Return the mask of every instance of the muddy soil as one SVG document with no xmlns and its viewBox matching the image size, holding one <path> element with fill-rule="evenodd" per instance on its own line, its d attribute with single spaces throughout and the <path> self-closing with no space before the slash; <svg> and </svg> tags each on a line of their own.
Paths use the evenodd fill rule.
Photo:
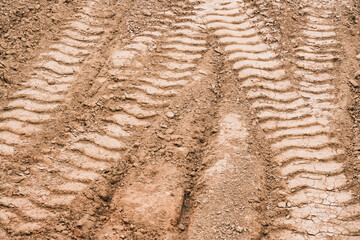
<svg viewBox="0 0 360 240">
<path fill-rule="evenodd" d="M 313 240 L 317 239 L 352 240 L 360 239 L 360 39 L 360 3 L 356 1 L 297 1 L 165 0 L 13 0 L 0 3 L 0 239 L 10 239 L 226 239 Z"/>
</svg>

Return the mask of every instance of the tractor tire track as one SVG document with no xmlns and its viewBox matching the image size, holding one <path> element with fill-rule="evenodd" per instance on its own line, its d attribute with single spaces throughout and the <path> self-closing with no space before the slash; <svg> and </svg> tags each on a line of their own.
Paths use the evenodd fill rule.
<svg viewBox="0 0 360 240">
<path fill-rule="evenodd" d="M 79 195 L 88 191 L 91 186 L 102 179 L 101 175 L 105 169 L 110 169 L 125 157 L 125 151 L 134 138 L 133 134 L 145 131 L 169 103 L 173 97 L 180 93 L 182 87 L 189 83 L 197 62 L 207 49 L 205 40 L 206 36 L 182 8 L 185 6 L 179 2 L 178 6 L 174 7 L 178 17 L 176 21 L 173 20 L 174 13 L 169 11 L 165 13 L 160 23 L 134 38 L 131 43 L 119 50 L 114 51 L 107 65 L 108 70 L 105 76 L 98 76 L 95 82 L 94 92 L 98 91 L 92 102 L 96 102 L 99 98 L 106 99 L 109 112 L 99 123 L 99 129 L 94 129 L 85 133 L 68 133 L 68 142 L 64 147 L 60 147 L 56 154 L 47 154 L 43 157 L 48 164 L 37 167 L 36 176 L 27 180 L 27 185 L 16 188 L 20 192 L 20 197 L 8 197 L 0 198 L 0 204 L 3 208 L 4 222 L 5 229 L 12 234 L 26 234 L 40 231 L 45 226 L 40 221 L 52 219 L 60 223 L 67 217 L 68 212 Z M 51 76 L 62 74 L 68 79 L 73 79 L 76 70 L 72 70 L 75 59 L 66 56 L 66 65 L 61 66 L 56 61 L 41 62 L 39 71 L 57 70 L 50 72 Z M 149 52 L 156 62 L 154 71 L 149 63 L 141 61 Z M 57 53 L 47 53 L 47 57 L 62 57 Z M 97 40 L 87 37 L 82 41 L 87 43 Z M 52 93 L 57 102 L 61 102 L 63 98 Z M 144 73 L 144 66 L 150 69 Z M 83 27 L 79 24 L 71 24 L 77 26 Z M 69 53 L 75 50 L 69 48 Z M 72 64 L 70 68 L 67 64 Z"/>
<path fill-rule="evenodd" d="M 54 119 L 53 114 L 59 105 L 64 103 L 71 84 L 75 81 L 75 77 L 79 70 L 82 63 L 94 48 L 104 37 L 108 20 L 113 15 L 110 10 L 105 9 L 99 14 L 96 9 L 102 1 L 85 1 L 78 9 L 77 13 L 72 18 L 65 20 L 59 38 L 44 49 L 41 53 L 28 80 L 22 84 L 22 89 L 14 93 L 12 99 L 4 109 L 0 113 L 0 139 L 2 139 L 0 146 L 0 154 L 6 156 L 10 156 L 14 154 L 16 146 L 20 146 L 24 142 L 21 136 L 29 136 L 42 130 L 42 125 Z"/>
<path fill-rule="evenodd" d="M 340 47 L 333 18 L 333 9 L 329 6 L 318 5 L 310 3 L 304 10 L 307 19 L 302 31 L 303 44 L 295 49 L 295 69 L 294 76 L 298 81 L 298 92 L 306 104 L 311 107 L 311 115 L 316 117 L 312 122 L 304 117 L 298 121 L 304 127 L 295 135 L 283 135 L 284 130 L 272 130 L 273 149 L 277 151 L 277 155 L 273 158 L 282 166 L 278 169 L 285 179 L 284 184 L 285 207 L 283 202 L 279 203 L 279 208 L 285 208 L 288 212 L 288 216 L 279 218 L 275 223 L 281 229 L 270 233 L 269 239 L 358 239 L 360 227 L 358 216 L 359 202 L 354 197 L 349 187 L 350 181 L 344 172 L 345 146 L 335 137 L 334 130 L 330 127 L 333 120 L 334 112 L 340 108 L 336 103 L 335 86 L 331 83 L 337 69 L 335 63 L 338 57 Z"/>
<path fill-rule="evenodd" d="M 202 56 L 201 52 L 206 50 L 205 41 L 201 40 L 196 41 L 196 37 L 204 39 L 203 32 L 192 30 L 197 35 L 192 38 L 183 36 L 183 32 L 188 30 L 187 26 L 179 28 L 178 23 L 174 23 L 172 29 L 161 25 L 153 28 L 136 37 L 131 44 L 125 46 L 122 50 L 115 52 L 110 59 L 108 72 L 115 81 L 98 77 L 99 82 L 103 80 L 108 82 L 102 82 L 110 94 L 102 95 L 101 91 L 94 99 L 107 98 L 110 111 L 109 116 L 103 118 L 100 131 L 89 134 L 74 136 L 68 147 L 61 155 L 75 163 L 77 158 L 89 159 L 99 163 L 107 163 L 101 167 L 102 170 L 115 164 L 117 160 L 122 158 L 124 149 L 128 146 L 131 136 L 135 133 L 143 130 L 150 126 L 152 121 L 161 113 L 175 95 L 179 94 L 182 87 L 188 83 L 196 62 Z M 143 72 L 144 67 L 138 58 L 146 56 L 147 49 L 156 46 L 160 49 L 159 53 L 151 54 L 152 58 L 161 58 L 160 70 L 154 71 L 149 70 L 149 74 Z M 86 170 L 93 175 L 100 170 L 89 166 Z M 196 50 L 182 50 L 192 45 L 193 40 Z M 184 58 L 173 58 L 173 52 Z M 191 23 L 185 19 L 184 23 Z"/>
<path fill-rule="evenodd" d="M 5 157 L 11 157 L 27 143 L 31 141 L 31 137 L 42 131 L 45 125 L 56 118 L 55 114 L 59 106 L 66 102 L 71 86 L 75 81 L 82 64 L 96 47 L 100 46 L 111 26 L 111 17 L 115 14 L 101 1 L 83 1 L 79 6 L 75 15 L 65 20 L 58 37 L 41 51 L 28 80 L 21 85 L 22 89 L 14 93 L 12 98 L 8 104 L 0 113 L 0 154 Z M 0 197 L 0 217 L 1 229 L 7 232 L 10 236 L 14 236 L 33 233 L 48 228 L 46 221 L 51 218 L 61 215 L 62 211 L 58 207 L 65 205 L 73 199 L 70 193 L 72 188 L 82 189 L 85 184 L 69 182 L 62 184 L 54 176 L 55 167 L 49 167 L 45 162 L 32 167 L 31 174 L 35 174 L 37 179 L 25 175 L 23 184 L 17 185 L 18 181 L 3 184 L 4 191 Z M 65 174 L 71 176 L 77 174 L 70 171 Z M 59 191 L 60 195 L 53 195 L 53 191 Z M 6 191 L 12 188 L 12 194 Z"/>
<path fill-rule="evenodd" d="M 294 78 L 300 81 L 295 83 L 285 71 L 283 63 L 274 51 L 262 39 L 258 32 L 266 32 L 263 28 L 264 24 L 248 15 L 252 11 L 243 3 L 239 4 L 229 1 L 214 2 L 208 1 L 202 1 L 203 5 L 199 6 L 199 13 L 207 26 L 213 29 L 215 34 L 224 46 L 224 50 L 238 75 L 249 101 L 256 112 L 260 127 L 264 130 L 274 155 L 272 161 L 278 165 L 278 169 L 283 181 L 284 189 L 279 192 L 286 200 L 278 204 L 280 210 L 285 207 L 289 214 L 276 220 L 273 224 L 274 230 L 264 239 L 324 239 L 330 237 L 337 239 L 357 239 L 359 234 L 358 203 L 347 188 L 349 180 L 343 171 L 344 167 L 342 163 L 345 156 L 345 148 L 335 136 L 331 126 L 333 113 L 339 108 L 335 102 L 334 87 L 331 83 L 336 67 L 334 63 L 339 47 L 339 43 L 336 37 L 335 27 L 331 19 L 331 11 L 309 6 L 307 10 L 307 23 L 304 27 L 302 34 L 305 44 L 295 49 L 296 54 Z"/>
</svg>

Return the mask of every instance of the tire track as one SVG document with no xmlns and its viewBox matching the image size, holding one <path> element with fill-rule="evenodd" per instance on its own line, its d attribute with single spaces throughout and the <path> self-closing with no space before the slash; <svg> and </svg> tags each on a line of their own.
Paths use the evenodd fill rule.
<svg viewBox="0 0 360 240">
<path fill-rule="evenodd" d="M 100 90 L 96 95 L 93 102 L 103 98 L 107 99 L 107 105 L 111 113 L 100 122 L 100 129 L 94 132 L 97 137 L 111 139 L 118 147 L 110 149 L 109 139 L 101 144 L 85 135 L 80 135 L 65 148 L 66 155 L 64 159 L 70 160 L 76 156 L 80 158 L 89 158 L 93 161 L 109 163 L 106 167 L 111 167 L 124 157 L 124 150 L 126 149 L 151 125 L 170 103 L 173 98 L 181 93 L 182 88 L 191 81 L 198 62 L 202 57 L 207 48 L 206 36 L 200 25 L 196 23 L 185 9 L 181 1 L 170 11 L 165 12 L 160 22 L 133 39 L 131 43 L 113 53 L 108 62 L 107 76 L 99 76 L 98 83 Z M 100 174 L 98 170 L 90 166 L 83 170 L 92 174 Z M 84 189 L 74 189 L 71 194 L 81 193 Z M 88 180 L 88 187 L 93 180 L 99 179 L 99 176 Z M 78 182 L 78 179 L 71 177 L 71 181 Z M 69 166 L 70 169 L 75 169 L 75 166 Z M 151 59 L 150 63 L 145 59 Z"/>
<path fill-rule="evenodd" d="M 81 65 L 95 48 L 100 45 L 109 29 L 110 18 L 114 14 L 100 1 L 83 1 L 79 6 L 75 15 L 65 20 L 57 40 L 52 42 L 43 49 L 34 65 L 34 69 L 30 74 L 28 80 L 21 85 L 22 89 L 14 93 L 11 100 L 5 108 L 0 111 L 0 155 L 11 156 L 28 141 L 28 138 L 43 130 L 43 126 L 53 120 L 58 107 L 66 101 L 70 88 L 75 81 Z M 63 214 L 57 208 L 70 202 L 74 198 L 70 193 L 72 188 L 83 189 L 86 184 L 79 182 L 60 183 L 56 177 L 58 170 L 56 166 L 50 167 L 45 163 L 39 163 L 32 167 L 31 172 L 35 177 L 24 176 L 20 185 L 18 181 L 4 183 L 2 189 L 12 189 L 13 193 L 3 192 L 0 197 L 0 218 L 1 228 L 7 231 L 10 235 L 28 234 L 48 228 L 45 220 Z M 73 176 L 77 174 L 68 170 L 65 176 Z M 80 176 L 81 181 L 87 182 L 86 178 Z M 61 194 L 53 195 L 55 190 Z M 78 162 L 85 162 L 81 158 Z M 94 177 L 88 174 L 88 178 Z M 101 12 L 97 9 L 101 8 Z"/>
<path fill-rule="evenodd" d="M 335 62 L 339 53 L 339 43 L 336 37 L 336 27 L 333 22 L 333 11 L 329 8 L 311 4 L 305 9 L 306 15 L 306 22 L 302 31 L 303 45 L 295 48 L 295 65 L 296 69 L 294 75 L 298 81 L 298 93 L 311 108 L 313 120 L 302 119 L 297 121 L 302 125 L 308 125 L 304 130 L 300 128 L 302 132 L 295 135 L 281 136 L 284 130 L 272 130 L 275 136 L 271 137 L 273 141 L 272 147 L 276 152 L 275 161 L 282 165 L 279 170 L 283 177 L 286 177 L 284 191 L 285 202 L 278 203 L 280 208 L 286 208 L 288 215 L 277 220 L 275 224 L 282 229 L 273 232 L 269 238 L 274 239 L 358 239 L 360 235 L 359 212 L 359 203 L 348 188 L 350 182 L 344 172 L 343 162 L 345 157 L 345 148 L 329 127 L 332 121 L 333 111 L 339 108 L 335 102 L 334 87 L 331 83 L 336 70 Z"/>
<path fill-rule="evenodd" d="M 197 61 L 207 49 L 206 45 L 205 36 L 191 18 L 188 18 L 182 9 L 182 3 L 175 7 L 179 21 L 173 22 L 174 13 L 169 11 L 165 13 L 159 24 L 149 29 L 133 39 L 131 43 L 113 53 L 108 64 L 109 69 L 107 75 L 96 79 L 97 84 L 103 86 L 94 99 L 103 98 L 107 99 L 111 114 L 103 118 L 99 128 L 91 132 L 73 134 L 69 133 L 69 143 L 62 147 L 56 155 L 47 155 L 43 157 L 49 164 L 37 166 L 36 178 L 27 180 L 26 186 L 17 187 L 22 196 L 0 198 L 4 218 L 3 222 L 7 231 L 17 234 L 28 233 L 38 231 L 45 225 L 40 222 L 45 219 L 55 219 L 67 216 L 66 213 L 78 195 L 88 189 L 94 181 L 100 179 L 102 171 L 113 166 L 124 157 L 123 153 L 134 133 L 144 131 L 164 109 L 175 95 L 179 93 L 182 87 L 189 82 Z M 72 83 L 76 70 L 72 71 L 68 65 L 78 60 L 67 57 L 65 66 L 59 66 L 60 63 L 52 63 L 42 62 L 39 70 L 51 72 L 51 76 L 61 73 L 60 81 Z M 145 73 L 144 66 L 140 60 L 149 52 L 154 52 L 151 57 L 156 60 L 155 66 Z M 64 97 L 56 92 L 52 94 L 55 103 L 62 102 Z M 36 123 L 47 120 L 46 115 L 40 112 Z M 48 53 L 46 57 L 60 57 L 59 54 Z M 88 39 L 82 41 L 88 43 L 96 40 Z M 103 94 L 102 90 L 106 91 L 112 94 Z M 71 24 L 80 27 L 82 24 Z M 171 28 L 167 25 L 172 22 Z M 68 53 L 73 52 L 72 47 Z M 52 71 L 53 67 L 57 72 Z M 62 79 L 72 79 L 67 81 Z"/>
<path fill-rule="evenodd" d="M 202 57 L 203 52 L 207 50 L 206 45 L 205 36 L 194 22 L 179 12 L 183 11 L 181 5 L 176 8 L 179 21 L 172 22 L 172 18 L 174 14 L 170 12 L 166 12 L 164 16 L 166 20 L 173 23 L 171 27 L 164 25 L 152 28 L 134 39 L 132 43 L 126 46 L 121 50 L 113 54 L 109 63 L 110 67 L 109 72 L 116 81 L 107 80 L 106 89 L 112 93 L 104 96 L 101 92 L 98 97 L 104 97 L 108 99 L 109 103 L 109 107 L 112 113 L 103 120 L 102 127 L 106 137 L 113 137 L 118 139 L 123 142 L 125 146 L 129 136 L 136 132 L 141 131 L 150 126 L 155 117 L 162 113 L 164 109 L 170 102 L 173 97 L 180 93 L 182 87 L 186 85 L 191 79 L 192 74 L 196 66 L 196 62 Z M 147 71 L 144 71 L 144 66 L 138 59 L 144 56 L 149 49 L 151 50 L 156 47 L 156 52 L 150 54 L 151 58 L 155 59 L 154 67 L 150 67 Z M 91 155 L 86 152 L 88 148 L 74 144 L 70 147 L 80 151 L 86 156 Z M 91 156 L 97 159 L 102 159 L 102 154 L 95 154 Z M 92 140 L 92 148 L 96 148 L 95 147 Z M 100 76 L 99 81 L 104 80 Z M 108 147 L 105 144 L 100 147 Z M 99 148 L 99 152 L 104 150 Z"/>
<path fill-rule="evenodd" d="M 42 130 L 42 125 L 50 121 L 54 118 L 52 115 L 55 111 L 57 107 L 65 101 L 68 90 L 75 79 L 75 76 L 79 71 L 81 64 L 90 53 L 90 52 L 102 39 L 106 30 L 106 21 L 112 14 L 109 10 L 105 10 L 100 14 L 95 11 L 100 3 L 95 1 L 86 1 L 78 9 L 78 13 L 71 18 L 66 20 L 59 36 L 59 40 L 55 41 L 45 48 L 41 53 L 28 80 L 22 84 L 22 89 L 14 93 L 12 99 L 9 103 L 0 113 L 0 140 L 0 155 L 10 156 L 14 154 L 15 147 L 23 144 L 22 135 L 29 136 Z"/>
<path fill-rule="evenodd" d="M 279 217 L 273 224 L 274 230 L 265 239 L 323 239 L 331 237 L 335 239 L 358 239 L 360 227 L 358 216 L 359 203 L 347 188 L 349 180 L 344 173 L 343 159 L 345 158 L 345 148 L 335 136 L 330 127 L 333 113 L 338 107 L 335 102 L 334 87 L 331 83 L 336 69 L 334 62 L 339 48 L 334 25 L 331 19 L 331 11 L 313 7 L 307 8 L 307 21 L 302 32 L 304 45 L 295 49 L 296 54 L 294 78 L 299 81 L 295 84 L 286 73 L 284 67 L 276 53 L 266 44 L 262 40 L 258 32 L 263 31 L 264 24 L 256 18 L 251 18 L 251 9 L 246 8 L 246 4 L 227 1 L 202 1 L 199 12 L 209 28 L 213 29 L 220 42 L 238 74 L 249 101 L 256 112 L 260 125 L 264 130 L 274 154 L 273 161 L 279 165 L 279 171 L 283 180 L 284 189 L 279 192 L 286 200 L 278 205 L 280 211 L 284 209 L 289 213 L 283 217 Z"/>
</svg>

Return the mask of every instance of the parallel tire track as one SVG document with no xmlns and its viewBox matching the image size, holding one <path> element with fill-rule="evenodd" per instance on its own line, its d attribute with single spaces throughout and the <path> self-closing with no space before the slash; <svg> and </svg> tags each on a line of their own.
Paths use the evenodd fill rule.
<svg viewBox="0 0 360 240">
<path fill-rule="evenodd" d="M 270 239 L 324 239 L 331 237 L 338 239 L 358 239 L 360 234 L 359 210 L 359 203 L 347 188 L 349 180 L 345 175 L 342 162 L 345 157 L 345 148 L 334 135 L 330 127 L 333 110 L 339 108 L 334 101 L 332 80 L 336 68 L 334 64 L 339 43 L 336 39 L 335 28 L 328 11 L 313 7 L 307 8 L 307 22 L 302 32 L 304 45 L 295 49 L 296 54 L 294 78 L 300 79 L 297 84 L 287 75 L 277 54 L 263 41 L 258 33 L 264 26 L 260 21 L 247 15 L 246 5 L 224 0 L 226 1 L 202 1 L 203 4 L 198 7 L 199 13 L 209 28 L 213 29 L 215 34 L 223 45 L 228 58 L 233 64 L 233 69 L 238 72 L 238 77 L 242 82 L 248 99 L 257 113 L 259 124 L 264 130 L 274 154 L 273 161 L 279 165 L 279 171 L 283 180 L 284 189 L 279 192 L 287 201 L 279 203 L 279 210 L 287 209 L 288 214 L 283 217 L 279 217 L 274 224 L 274 230 L 265 238 Z"/>
<path fill-rule="evenodd" d="M 90 54 L 105 38 L 106 33 L 109 29 L 109 19 L 114 14 L 100 1 L 83 1 L 74 16 L 64 21 L 58 40 L 53 42 L 43 49 L 28 80 L 22 83 L 22 89 L 14 93 L 13 97 L 6 107 L 0 111 L 0 155 L 9 156 L 14 155 L 16 147 L 22 147 L 29 137 L 43 130 L 43 125 L 54 119 L 54 114 L 59 106 L 65 102 L 70 88 L 74 82 L 79 71 L 82 63 Z M 74 197 L 71 193 L 73 188 L 84 189 L 87 180 L 95 177 L 89 173 L 80 174 L 64 167 L 60 169 L 54 164 L 51 168 L 46 164 L 36 164 L 31 170 L 32 174 L 36 175 L 37 180 L 30 176 L 20 184 L 12 183 L 3 184 L 4 189 L 13 189 L 13 194 L 2 193 L 0 197 L 0 227 L 10 235 L 27 234 L 47 228 L 46 219 L 61 215 L 62 211 L 51 211 L 58 207 L 69 204 Z M 78 178 L 80 182 L 60 182 L 54 173 L 70 178 Z M 85 164 L 86 159 L 82 158 L 77 160 L 77 164 Z M 85 165 L 91 164 L 95 167 L 102 167 L 96 162 L 90 162 Z M 105 139 L 98 139 L 94 136 L 88 136 L 100 142 Z M 101 8 L 101 12 L 97 9 Z"/>
</svg>

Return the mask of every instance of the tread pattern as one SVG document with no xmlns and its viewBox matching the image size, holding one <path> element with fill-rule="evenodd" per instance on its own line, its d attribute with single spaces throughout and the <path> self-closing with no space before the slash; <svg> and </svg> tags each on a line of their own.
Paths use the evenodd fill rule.
<svg viewBox="0 0 360 240">
<path fill-rule="evenodd" d="M 94 47 L 101 42 L 106 30 L 106 20 L 112 15 L 111 11 L 105 9 L 101 14 L 94 11 L 101 1 L 84 1 L 74 16 L 64 21 L 58 40 L 53 42 L 41 52 L 34 66 L 34 69 L 29 78 L 26 82 L 22 83 L 22 89 L 14 93 L 13 97 L 6 107 L 0 111 L 0 155 L 9 156 L 13 155 L 16 147 L 23 143 L 21 136 L 28 136 L 42 130 L 42 125 L 47 122 L 51 121 L 56 108 L 66 100 L 66 96 L 71 85 L 75 81 L 75 76 L 79 71 L 81 64 L 86 58 Z"/>
<path fill-rule="evenodd" d="M 106 8 L 102 1 L 83 1 L 79 6 L 75 15 L 65 20 L 57 40 L 49 44 L 40 54 L 29 79 L 22 84 L 22 89 L 14 93 L 13 97 L 6 107 L 0 111 L 0 156 L 10 156 L 14 154 L 17 147 L 23 146 L 29 137 L 42 130 L 44 125 L 53 119 L 58 106 L 65 102 L 71 86 L 74 82 L 82 64 L 94 49 L 101 44 L 110 28 L 112 11 Z M 68 168 L 66 163 L 59 162 L 51 167 L 44 163 L 33 165 L 29 176 L 25 176 L 20 185 L 16 178 L 14 182 L 3 183 L 4 189 L 12 189 L 16 194 L 0 193 L 0 232 L 6 232 L 11 236 L 32 233 L 47 228 L 43 220 L 62 215 L 62 210 L 52 211 L 52 209 L 68 204 L 74 199 L 73 189 L 84 189 L 89 179 L 95 178 L 94 174 Z M 90 165 L 101 170 L 104 166 L 94 161 L 88 160 L 82 156 L 76 163 L 83 166 Z M 89 135 L 84 138 L 92 139 L 100 145 L 109 139 L 100 138 L 95 135 Z M 72 182 L 64 183 L 59 180 L 60 175 L 70 179 L 74 178 L 80 181 Z M 117 143 L 109 142 L 110 147 L 117 147 Z M 36 174 L 36 179 L 31 177 Z M 59 168 L 61 164 L 65 165 Z M 101 12 L 97 9 L 101 8 Z"/>
<path fill-rule="evenodd" d="M 114 52 L 108 63 L 108 71 L 105 75 L 97 77 L 96 82 L 107 88 L 106 92 L 112 92 L 108 95 L 101 94 L 100 98 L 107 99 L 112 114 L 103 119 L 99 129 L 93 132 L 69 136 L 69 143 L 62 147 L 56 155 L 44 156 L 50 163 L 37 166 L 36 178 L 42 180 L 40 184 L 30 178 L 25 186 L 16 188 L 22 196 L 0 198 L 0 210 L 5 212 L 0 215 L 0 221 L 5 226 L 7 231 L 17 234 L 23 234 L 36 231 L 43 227 L 42 219 L 59 217 L 67 209 L 71 209 L 71 204 L 79 194 L 84 192 L 93 182 L 99 178 L 102 171 L 116 164 L 121 157 L 134 132 L 143 131 L 145 127 L 149 126 L 156 116 L 160 114 L 174 96 L 180 92 L 181 88 L 191 80 L 191 76 L 196 67 L 196 63 L 207 49 L 205 35 L 191 17 L 187 17 L 188 13 L 181 9 L 185 6 L 180 1 L 176 7 L 179 21 L 173 22 L 174 13 L 169 11 L 164 13 L 164 17 L 161 21 L 134 38 L 128 45 Z M 144 65 L 139 59 L 149 53 L 156 62 L 154 68 L 144 73 Z M 72 70 L 66 66 L 61 71 L 56 63 L 51 62 L 42 64 L 42 68 L 47 67 L 53 67 L 67 78 L 74 76 Z M 36 115 L 36 121 L 47 121 L 46 115 Z M 62 98 L 52 94 L 58 103 Z M 28 228 L 24 231 L 15 226 L 23 226 Z M 68 63 L 76 60 L 67 58 Z M 9 216 L 2 221 L 1 216 Z M 61 55 L 52 54 L 52 56 L 61 57 Z M 160 50 L 154 52 L 155 47 Z M 36 219 L 34 215 L 42 217 Z M 79 27 L 83 25 L 73 24 Z M 39 214 L 33 214 L 35 210 Z"/>
<path fill-rule="evenodd" d="M 223 1 L 203 1 L 198 8 L 198 13 L 224 46 L 225 52 L 238 74 L 246 93 L 247 98 L 256 112 L 259 124 L 264 130 L 266 136 L 271 144 L 271 148 L 274 153 L 273 161 L 279 165 L 279 171 L 283 180 L 284 189 L 280 191 L 286 201 L 278 204 L 280 210 L 286 209 L 288 213 L 285 217 L 279 217 L 273 224 L 277 230 L 271 232 L 265 239 L 325 239 L 329 238 L 340 239 L 358 239 L 360 235 L 359 204 L 347 188 L 349 180 L 345 175 L 342 162 L 345 157 L 345 148 L 334 135 L 330 127 L 333 110 L 338 108 L 335 102 L 334 88 L 332 84 L 333 73 L 336 69 L 334 63 L 339 48 L 334 25 L 329 11 L 311 6 L 307 8 L 307 21 L 302 32 L 304 44 L 295 49 L 296 55 L 295 63 L 296 67 L 294 75 L 295 79 L 299 79 L 297 83 L 290 79 L 276 53 L 266 44 L 262 40 L 258 33 L 265 26 L 256 17 L 250 18 L 247 12 L 252 11 L 243 3 L 237 3 L 233 1 L 225 0 Z"/>
</svg>

